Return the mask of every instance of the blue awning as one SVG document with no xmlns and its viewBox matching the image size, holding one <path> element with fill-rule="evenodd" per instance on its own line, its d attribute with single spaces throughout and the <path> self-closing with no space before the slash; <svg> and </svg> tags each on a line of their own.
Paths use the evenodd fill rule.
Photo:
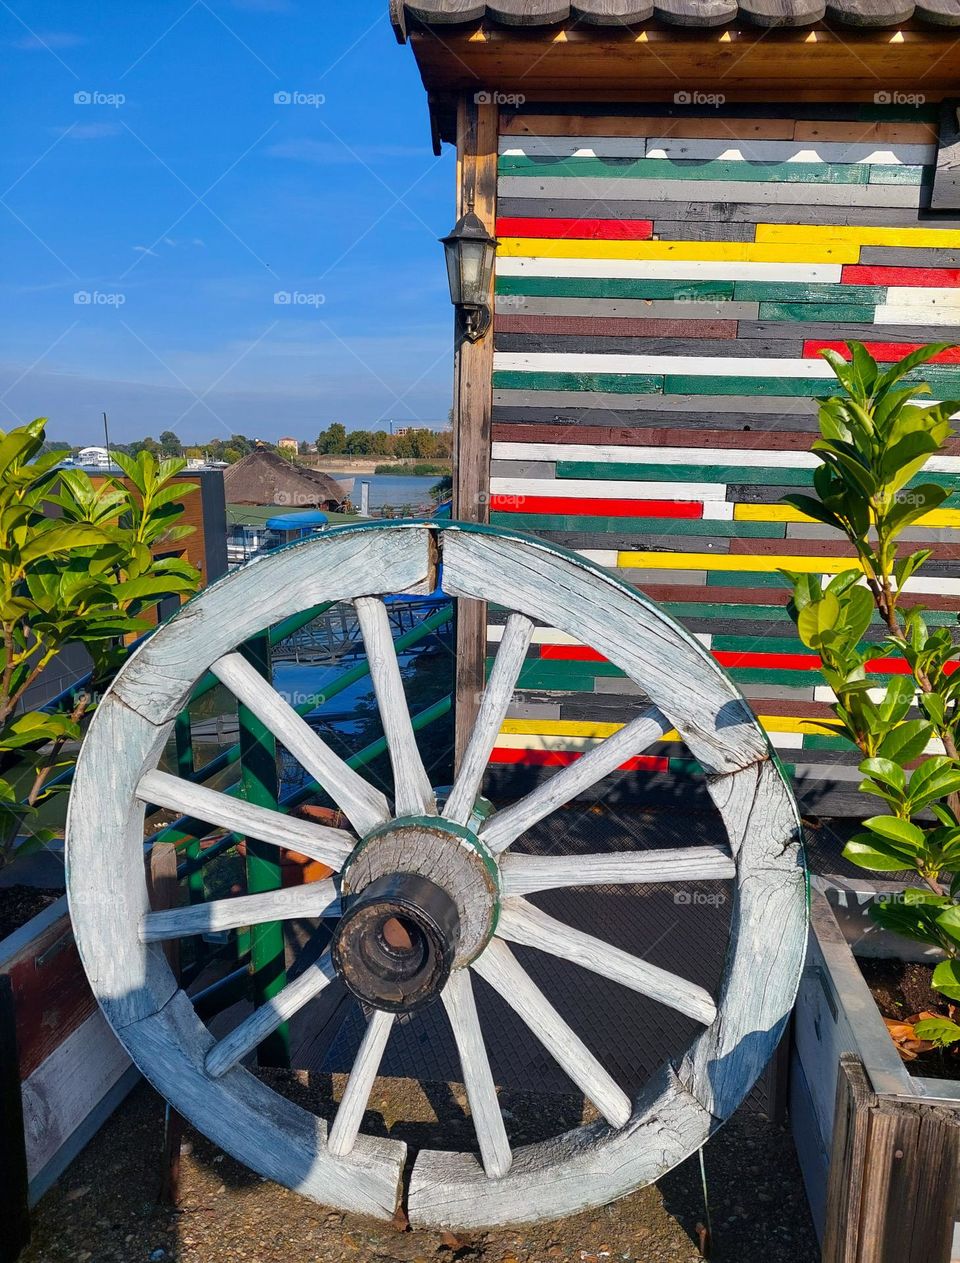
<svg viewBox="0 0 960 1263">
<path fill-rule="evenodd" d="M 309 530 L 323 527 L 327 525 L 329 521 L 327 514 L 314 510 L 279 515 L 268 519 L 265 524 L 268 529 L 285 532 L 304 529 Z"/>
</svg>

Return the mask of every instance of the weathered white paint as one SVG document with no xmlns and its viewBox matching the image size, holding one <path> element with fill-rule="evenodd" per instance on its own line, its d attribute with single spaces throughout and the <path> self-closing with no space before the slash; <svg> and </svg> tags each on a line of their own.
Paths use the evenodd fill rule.
<svg viewBox="0 0 960 1263">
<path fill-rule="evenodd" d="M 669 731 L 673 724 L 657 711 L 650 709 L 589 750 L 576 762 L 562 769 L 517 802 L 496 812 L 486 820 L 480 831 L 480 839 L 495 854 L 504 850 L 519 836 L 538 822 L 591 786 Z"/>
<path fill-rule="evenodd" d="M 372 1013 L 345 1088 L 336 1116 L 329 1133 L 328 1148 L 332 1154 L 342 1157 L 352 1152 L 356 1143 L 360 1125 L 395 1019 L 393 1014 L 375 1009 Z"/>
<path fill-rule="evenodd" d="M 488 762 L 513 695 L 514 688 L 535 628 L 532 621 L 520 615 L 510 615 L 505 626 L 500 645 L 484 692 L 471 736 L 449 798 L 443 812 L 444 817 L 464 825 L 470 820 Z"/>
<path fill-rule="evenodd" d="M 504 895 L 520 896 L 548 889 L 582 886 L 716 880 L 730 880 L 736 876 L 736 866 L 729 853 L 717 847 L 692 847 L 631 852 L 543 857 L 508 852 L 501 857 L 501 871 Z"/>
<path fill-rule="evenodd" d="M 205 1057 L 205 1069 L 210 1076 L 217 1079 L 236 1065 L 274 1031 L 326 988 L 337 977 L 328 950 L 293 981 L 289 982 L 278 994 L 266 1001 L 229 1033 L 210 1048 Z"/>
<path fill-rule="evenodd" d="M 155 942 L 299 917 L 317 918 L 340 916 L 340 906 L 337 888 L 331 880 L 324 880 L 290 888 L 212 901 L 171 909 L 146 913 L 141 924 L 141 939 L 145 942 Z"/>
<path fill-rule="evenodd" d="M 533 947 L 570 961 L 645 995 L 706 1025 L 712 1024 L 716 1017 L 716 1007 L 710 994 L 702 987 L 553 918 L 522 898 L 514 897 L 504 901 L 496 932 L 498 937 L 523 946 Z"/>
<path fill-rule="evenodd" d="M 387 611 L 383 601 L 372 597 L 363 597 L 354 602 L 366 649 L 373 684 L 393 770 L 396 814 L 402 816 L 435 814 L 436 809 L 435 796 L 420 755 L 410 717 Z"/>
<path fill-rule="evenodd" d="M 515 1011 L 571 1079 L 595 1105 L 613 1127 L 622 1127 L 630 1118 L 633 1109 L 629 1098 L 531 980 L 502 940 L 495 938 L 471 966 Z"/>
<path fill-rule="evenodd" d="M 239 653 L 231 653 L 214 662 L 210 669 L 230 690 L 269 730 L 334 799 L 359 833 L 363 834 L 390 818 L 386 797 L 367 782 L 328 746 L 283 697 Z"/>
<path fill-rule="evenodd" d="M 834 377 L 832 370 L 823 358 L 799 359 L 755 357 L 656 355 L 583 352 L 529 352 L 497 351 L 494 357 L 494 371 L 531 372 L 611 373 L 646 375 L 682 375 L 720 377 L 726 376 L 771 378 L 826 379 Z M 557 456 L 552 459 L 578 459 L 570 456 Z M 558 444 L 555 450 L 564 451 Z"/>
<path fill-rule="evenodd" d="M 728 280 L 838 284 L 841 280 L 841 264 L 802 264 L 750 262 L 663 260 L 574 259 L 538 257 L 500 257 L 497 262 L 498 275 L 503 276 L 575 278 L 592 277 L 623 279 Z M 752 185 L 749 190 L 752 199 L 760 186 Z M 914 200 L 918 198 L 918 190 L 911 190 Z M 824 185 L 816 187 L 818 198 Z M 614 195 L 623 197 L 622 187 Z M 857 186 L 844 186 L 855 192 Z M 644 200 L 662 200 L 644 196 Z M 634 196 L 642 197 L 638 190 Z"/>
<path fill-rule="evenodd" d="M 512 1155 L 480 1026 L 469 971 L 460 968 L 451 974 L 441 997 L 449 1019 L 457 1046 L 465 1086 L 485 1172 L 491 1178 L 503 1177 L 510 1170 Z"/>
<path fill-rule="evenodd" d="M 154 769 L 144 774 L 137 787 L 137 797 L 144 803 L 152 803 L 257 840 L 293 850 L 338 871 L 357 842 L 349 832 L 293 817 L 280 811 L 273 811 Z"/>
</svg>

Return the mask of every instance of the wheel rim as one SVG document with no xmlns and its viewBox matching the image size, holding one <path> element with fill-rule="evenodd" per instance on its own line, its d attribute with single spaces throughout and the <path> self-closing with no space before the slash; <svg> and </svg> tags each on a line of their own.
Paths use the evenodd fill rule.
<svg viewBox="0 0 960 1263">
<path fill-rule="evenodd" d="M 459 523 L 346 527 L 292 547 L 221 580 L 192 601 L 131 658 L 96 711 L 78 763 L 68 818 L 68 891 L 80 954 L 103 1011 L 134 1060 L 163 1095 L 216 1143 L 257 1171 L 326 1204 L 386 1217 L 398 1207 L 406 1154 L 403 1143 L 363 1136 L 358 1129 L 397 1013 L 439 1000 L 452 1026 L 481 1155 L 420 1150 L 410 1176 L 406 1210 L 415 1223 L 472 1226 L 554 1217 L 615 1198 L 657 1178 L 699 1146 L 741 1102 L 777 1044 L 796 992 L 805 943 L 806 901 L 796 808 L 762 731 L 743 699 L 702 645 L 631 588 L 573 554 L 513 533 Z M 482 777 L 535 628 L 540 620 L 599 652 L 640 686 L 650 702 L 636 718 L 519 801 L 481 820 L 473 813 Z M 432 590 L 441 552 L 443 590 L 456 599 L 495 600 L 510 611 L 473 732 L 449 799 L 439 808 L 416 745 L 382 593 Z M 233 649 L 280 619 L 330 600 L 354 601 L 394 771 L 395 803 L 348 768 Z M 508 849 L 526 830 L 675 727 L 701 767 L 728 834 L 728 846 L 555 858 L 513 854 Z M 735 885 L 730 948 L 716 998 L 691 982 L 552 919 L 526 897 L 541 890 L 578 885 L 733 878 Z M 210 668 L 339 804 L 352 833 L 291 819 L 155 770 L 171 726 L 198 678 Z M 342 889 L 334 881 L 163 912 L 150 911 L 142 865 L 143 810 L 147 801 L 310 855 L 343 874 Z M 160 948 L 166 938 L 296 916 L 338 919 L 333 948 L 225 1037 L 215 1041 L 178 987 Z M 629 1098 L 533 983 L 508 943 L 559 955 L 690 1016 L 705 1027 L 687 1051 Z M 270 1090 L 239 1063 L 262 1039 L 339 976 L 375 1006 L 334 1120 L 328 1125 Z M 475 972 L 509 1004 L 599 1112 L 602 1120 L 511 1154 L 474 1000 L 470 975 Z"/>
</svg>

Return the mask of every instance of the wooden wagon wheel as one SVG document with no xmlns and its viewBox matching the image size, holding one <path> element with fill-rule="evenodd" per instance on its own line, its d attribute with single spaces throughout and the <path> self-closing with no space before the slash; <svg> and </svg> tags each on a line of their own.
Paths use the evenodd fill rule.
<svg viewBox="0 0 960 1263">
<path fill-rule="evenodd" d="M 406 1208 L 413 1223 L 468 1227 L 551 1218 L 614 1199 L 652 1181 L 696 1149 L 743 1099 L 776 1046 L 795 995 L 805 942 L 806 903 L 796 807 L 757 720 L 705 648 L 640 594 L 581 558 L 530 538 L 484 527 L 411 523 L 340 528 L 236 572 L 197 596 L 131 658 L 96 711 L 77 767 L 68 820 L 69 898 L 78 944 L 94 991 L 119 1038 L 153 1086 L 213 1141 L 258 1172 L 325 1204 L 386 1218 L 400 1200 L 406 1145 L 358 1132 L 395 1015 L 439 996 L 452 1027 L 481 1154 L 420 1150 L 411 1171 Z M 473 808 L 537 618 L 593 647 L 638 683 L 649 702 L 636 718 L 526 796 L 479 822 Z M 515 612 L 509 617 L 462 768 L 441 813 L 418 752 L 381 594 L 432 591 L 441 557 L 443 589 L 453 597 L 493 600 Z M 395 803 L 349 768 L 234 649 L 280 619 L 332 599 L 355 602 L 395 775 Z M 675 727 L 706 772 L 709 791 L 725 823 L 729 845 L 552 858 L 511 853 L 509 846 L 529 828 Z M 524 897 L 551 887 L 734 879 L 731 939 L 718 995 L 551 918 Z M 156 770 L 164 744 L 197 679 L 209 669 L 258 717 L 340 806 L 354 833 L 294 819 Z M 151 911 L 144 878 L 142 819 L 148 802 L 314 857 L 339 872 L 339 880 L 168 911 Z M 293 917 L 336 918 L 331 949 L 220 1041 L 207 1030 L 165 963 L 163 939 Z M 632 1101 L 538 989 L 512 952 L 511 942 L 563 957 L 694 1018 L 705 1027 L 682 1058 L 663 1067 Z M 240 1064 L 262 1039 L 339 975 L 373 1011 L 332 1125 L 276 1094 Z M 474 999 L 471 973 L 491 984 L 598 1110 L 598 1122 L 510 1153 Z"/>
</svg>

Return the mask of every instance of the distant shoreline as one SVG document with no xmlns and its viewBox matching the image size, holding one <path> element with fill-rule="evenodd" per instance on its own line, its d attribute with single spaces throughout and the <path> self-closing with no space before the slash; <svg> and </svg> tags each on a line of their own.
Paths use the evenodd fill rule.
<svg viewBox="0 0 960 1263">
<path fill-rule="evenodd" d="M 383 456 L 357 457 L 310 454 L 312 455 L 298 457 L 299 462 L 328 474 L 335 478 L 340 475 L 355 476 L 379 474 L 383 475 L 441 477 L 452 473 L 452 463 L 440 460 L 393 459 Z"/>
</svg>

